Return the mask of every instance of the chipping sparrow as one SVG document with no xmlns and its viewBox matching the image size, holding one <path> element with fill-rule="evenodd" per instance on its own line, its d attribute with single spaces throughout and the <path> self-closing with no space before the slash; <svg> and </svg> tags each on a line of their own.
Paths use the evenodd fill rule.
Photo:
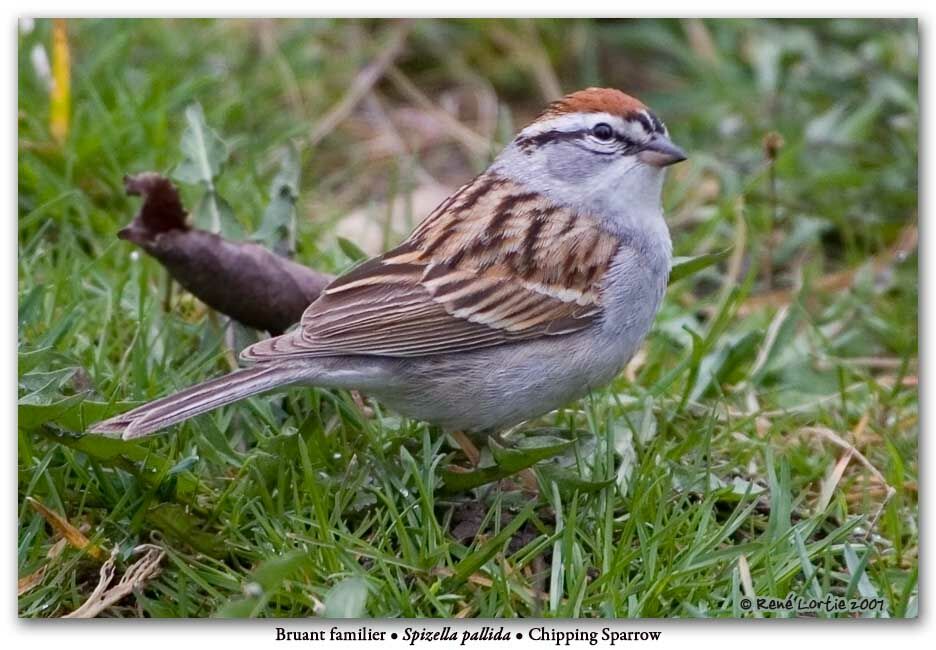
<svg viewBox="0 0 936 650">
<path fill-rule="evenodd" d="M 254 365 L 192 387 L 94 425 L 90 431 L 131 439 L 145 436 L 209 410 L 277 387 L 299 384 L 364 391 L 404 415 L 434 423 L 449 431 L 496 431 L 546 413 L 612 380 L 633 354 L 651 326 L 667 285 L 672 249 L 660 202 L 665 166 L 684 160 L 686 155 L 668 139 L 666 128 L 641 102 L 617 90 L 589 88 L 554 102 L 507 146 L 489 168 L 438 206 L 401 245 L 337 278 L 305 312 L 298 329 L 250 346 L 241 355 Z"/>
</svg>

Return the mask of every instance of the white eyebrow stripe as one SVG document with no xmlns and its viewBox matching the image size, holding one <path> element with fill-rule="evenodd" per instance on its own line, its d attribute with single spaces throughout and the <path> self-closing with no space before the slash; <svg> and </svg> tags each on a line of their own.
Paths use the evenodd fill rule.
<svg viewBox="0 0 936 650">
<path fill-rule="evenodd" d="M 590 128 L 599 123 L 604 122 L 609 124 L 619 132 L 624 130 L 626 122 L 619 116 L 603 112 L 593 113 L 571 113 L 536 122 L 530 125 L 520 133 L 521 137 L 528 137 L 551 131 L 571 132 Z"/>
</svg>

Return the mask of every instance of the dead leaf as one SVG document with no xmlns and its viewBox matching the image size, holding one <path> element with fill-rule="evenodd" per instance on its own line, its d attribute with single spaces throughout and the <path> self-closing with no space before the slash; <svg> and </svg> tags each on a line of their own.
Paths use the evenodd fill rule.
<svg viewBox="0 0 936 650">
<path fill-rule="evenodd" d="M 88 554 L 97 559 L 103 559 L 104 551 L 99 547 L 91 543 L 85 535 L 62 516 L 49 509 L 37 499 L 32 497 L 27 497 L 27 501 L 56 531 L 74 547 L 81 550 L 85 550 Z"/>
<path fill-rule="evenodd" d="M 18 579 L 18 591 L 17 595 L 21 596 L 40 584 L 43 580 L 47 565 L 43 565 L 36 571 L 28 575 Z"/>
<path fill-rule="evenodd" d="M 46 555 L 47 559 L 54 559 L 60 556 L 65 547 L 68 545 L 68 539 L 62 538 L 50 547 Z"/>
<path fill-rule="evenodd" d="M 855 446 L 844 439 L 837 432 L 825 427 L 814 426 L 801 428 L 798 432 L 808 435 L 813 435 L 831 442 L 850 453 L 849 458 L 854 457 L 869 470 L 871 474 L 885 489 L 883 497 L 876 511 L 869 521 L 866 535 L 870 534 L 887 504 L 896 493 L 896 489 L 888 483 L 884 476 L 870 461 L 867 457 L 858 450 Z"/>
<path fill-rule="evenodd" d="M 334 276 L 317 272 L 280 256 L 257 244 L 232 241 L 206 231 L 189 227 L 186 223 L 186 212 L 172 183 L 157 173 L 148 172 L 124 178 L 127 193 L 144 197 L 143 205 L 129 225 L 118 233 L 119 237 L 135 243 L 158 260 L 183 287 L 214 309 L 250 327 L 276 334 L 281 333 L 299 320 L 306 307 L 314 301 Z"/>
<path fill-rule="evenodd" d="M 115 547 L 110 556 L 100 569 L 98 584 L 86 602 L 74 611 L 62 618 L 94 618 L 108 608 L 136 590 L 143 588 L 148 581 L 158 574 L 160 565 L 165 555 L 165 551 L 156 545 L 145 544 L 134 548 L 134 554 L 144 552 L 144 556 L 128 567 L 117 585 L 110 587 L 115 575 L 115 560 L 118 549 Z"/>
<path fill-rule="evenodd" d="M 852 457 L 853 453 L 852 449 L 847 449 L 837 462 L 831 467 L 826 477 L 821 481 L 819 498 L 816 504 L 815 510 L 816 514 L 823 513 L 830 502 L 834 492 L 840 481 L 848 464 Z"/>
</svg>

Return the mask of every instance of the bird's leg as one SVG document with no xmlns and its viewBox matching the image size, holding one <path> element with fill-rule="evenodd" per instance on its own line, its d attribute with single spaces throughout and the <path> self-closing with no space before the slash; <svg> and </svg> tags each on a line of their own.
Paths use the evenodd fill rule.
<svg viewBox="0 0 936 650">
<path fill-rule="evenodd" d="M 369 419 L 374 416 L 374 412 L 372 408 L 368 406 L 362 393 L 356 390 L 350 390 L 349 392 L 354 402 L 358 407 L 364 417 Z"/>
<path fill-rule="evenodd" d="M 480 462 L 480 453 L 478 449 L 468 436 L 464 432 L 457 431 L 450 434 L 466 456 L 473 467 L 477 467 Z"/>
</svg>

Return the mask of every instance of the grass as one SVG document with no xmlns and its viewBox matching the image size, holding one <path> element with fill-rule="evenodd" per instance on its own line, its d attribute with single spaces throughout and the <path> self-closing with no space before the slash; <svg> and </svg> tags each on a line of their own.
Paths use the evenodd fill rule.
<svg viewBox="0 0 936 650">
<path fill-rule="evenodd" d="M 393 47 L 396 26 L 381 21 L 129 21 L 68 21 L 72 63 L 71 127 L 61 143 L 49 131 L 49 94 L 29 54 L 53 42 L 49 20 L 19 36 L 19 421 L 18 444 L 20 617 L 58 617 L 80 607 L 96 585 L 102 559 L 116 547 L 118 574 L 132 564 L 135 545 L 154 542 L 166 551 L 160 574 L 104 612 L 107 616 L 154 617 L 359 615 L 412 617 L 499 616 L 701 617 L 790 616 L 742 611 L 743 595 L 866 598 L 883 603 L 871 616 L 910 617 L 917 615 L 918 528 L 917 263 L 917 27 L 914 21 L 850 20 L 822 21 L 419 21 L 405 28 L 405 49 L 355 109 L 309 141 L 367 63 Z M 218 319 L 177 287 L 167 299 L 165 271 L 114 235 L 137 207 L 122 191 L 122 175 L 149 169 L 169 171 L 179 162 L 186 107 L 197 100 L 231 152 L 216 185 L 246 234 L 257 231 L 287 145 L 296 144 L 302 165 L 296 228 L 297 260 L 334 273 L 352 265 L 355 247 L 337 241 L 341 218 L 355 211 L 378 247 L 397 241 L 421 215 L 414 206 L 425 187 L 453 187 L 484 167 L 492 152 L 552 94 L 592 84 L 610 84 L 637 94 L 659 113 L 692 159 L 673 170 L 664 194 L 677 256 L 731 251 L 724 260 L 672 284 L 652 333 L 635 361 L 610 387 L 520 429 L 515 440 L 546 428 L 575 443 L 558 459 L 567 472 L 554 481 L 557 462 L 537 464 L 540 487 L 536 500 L 506 484 L 453 494 L 441 489 L 442 471 L 458 456 L 446 436 L 373 405 L 365 413 L 350 394 L 308 390 L 258 398 L 187 423 L 168 435 L 134 444 L 81 437 L 85 425 L 127 403 L 150 399 L 227 370 L 229 350 Z M 66 545 L 30 498 L 65 518 L 89 540 Z M 183 186 L 187 205 L 197 206 L 202 189 Z M 782 148 L 764 147 L 768 133 L 782 135 Z"/>
</svg>

